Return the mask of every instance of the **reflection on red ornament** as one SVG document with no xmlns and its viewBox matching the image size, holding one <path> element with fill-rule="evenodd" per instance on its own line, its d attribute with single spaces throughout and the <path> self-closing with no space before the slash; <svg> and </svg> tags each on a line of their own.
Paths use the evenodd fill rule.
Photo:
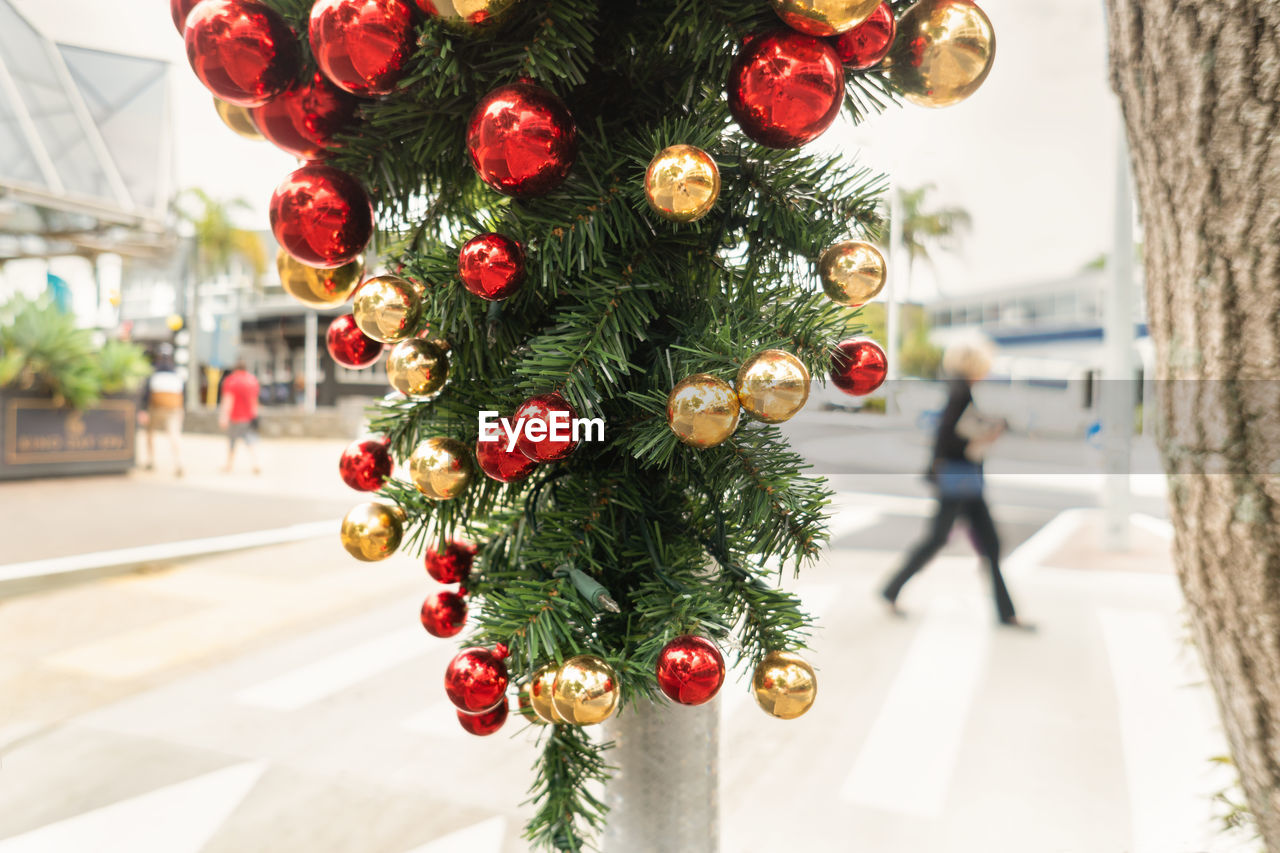
<svg viewBox="0 0 1280 853">
<path fill-rule="evenodd" d="M 478 174 L 489 186 L 506 195 L 524 197 L 543 195 L 552 191 L 564 181 L 576 159 L 578 139 L 576 126 L 567 108 L 553 93 L 533 83 L 519 82 L 496 89 L 484 98 L 473 112 L 469 124 L 467 142 L 472 164 Z"/>
<path fill-rule="evenodd" d="M 170 6 L 171 16 L 179 34 L 184 34 L 185 30 L 185 22 L 190 12 L 200 0 L 170 0 Z"/>
<path fill-rule="evenodd" d="M 335 145 L 334 137 L 352 121 L 357 105 L 356 98 L 332 85 L 323 74 L 316 72 L 309 81 L 295 85 L 268 103 L 252 110 L 253 121 L 264 137 L 283 150 L 303 160 L 313 160 Z"/>
<path fill-rule="evenodd" d="M 459 539 L 448 540 L 443 549 L 437 549 L 434 545 L 428 548 L 425 558 L 425 566 L 429 575 L 439 582 L 447 584 L 465 583 L 470 576 L 476 552 L 475 544 Z"/>
<path fill-rule="evenodd" d="M 854 396 L 863 396 L 871 393 L 881 386 L 887 377 L 888 363 L 884 350 L 871 339 L 849 339 L 838 344 L 832 360 L 830 379 L 844 393 Z"/>
<path fill-rule="evenodd" d="M 339 469 L 343 481 L 351 488 L 359 491 L 370 492 L 379 490 L 391 475 L 393 466 L 388 444 L 385 438 L 365 438 L 356 440 L 347 446 L 340 458 Z"/>
<path fill-rule="evenodd" d="M 510 432 L 503 429 L 499 423 L 499 437 L 492 441 L 487 441 L 482 438 L 477 441 L 476 448 L 477 462 L 484 473 L 492 479 L 504 483 L 512 483 L 526 479 L 536 468 L 538 463 L 526 456 L 516 446 L 509 450 Z"/>
<path fill-rule="evenodd" d="M 698 636 L 688 635 L 676 638 L 666 645 L 659 654 L 656 670 L 657 681 L 664 694 L 674 701 L 687 705 L 700 705 L 714 697 L 723 684 L 726 670 L 723 658 L 717 646 L 709 640 Z"/>
<path fill-rule="evenodd" d="M 573 422 L 579 417 L 573 407 L 558 392 L 532 397 L 520 406 L 515 413 L 515 422 L 519 431 L 517 447 L 528 458 L 537 462 L 551 462 L 565 459 L 576 449 L 578 442 L 572 439 Z M 532 421 L 534 428 L 538 438 L 530 437 L 529 430 Z"/>
<path fill-rule="evenodd" d="M 889 2 L 882 2 L 865 21 L 849 30 L 829 39 L 844 65 L 855 70 L 863 70 L 873 67 L 882 61 L 892 47 L 896 32 L 896 20 Z"/>
<path fill-rule="evenodd" d="M 456 712 L 458 720 L 463 729 L 471 734 L 479 736 L 487 736 L 493 734 L 502 728 L 507 719 L 509 711 L 508 705 L 505 699 L 502 703 L 489 711 L 478 714 L 469 714 L 460 710 Z"/>
<path fill-rule="evenodd" d="M 491 651 L 480 647 L 472 647 L 464 650 L 454 657 L 446 670 L 444 682 L 447 695 L 456 707 L 469 714 L 480 714 L 494 709 L 500 702 L 505 704 L 505 694 L 509 681 L 506 667 L 502 660 Z"/>
<path fill-rule="evenodd" d="M 465 625 L 467 613 L 467 605 L 463 596 L 452 591 L 444 590 L 429 594 L 421 606 L 420 619 L 425 630 L 433 636 L 440 638 L 448 638 L 457 635 Z"/>
<path fill-rule="evenodd" d="M 373 214 L 369 199 L 361 183 L 348 174 L 329 166 L 313 163 L 296 170 L 279 185 L 271 199 L 270 219 L 275 238 L 282 248 L 302 264 L 325 269 L 340 267 L 352 261 L 364 251 L 373 233 Z"/>
<path fill-rule="evenodd" d="M 502 234 L 490 232 L 476 236 L 464 244 L 459 254 L 459 275 L 466 289 L 473 294 L 489 301 L 495 301 L 507 298 L 519 289 L 526 276 L 526 259 L 524 249 L 519 242 Z"/>
<path fill-rule="evenodd" d="M 355 95 L 376 96 L 391 93 L 403 74 L 413 48 L 414 33 L 412 11 L 404 0 L 317 0 L 311 11 L 309 25 L 309 39 L 318 67 L 338 87 Z"/>
<path fill-rule="evenodd" d="M 347 314 L 338 317 L 331 322 L 326 335 L 326 343 L 329 354 L 337 363 L 349 369 L 361 369 L 369 367 L 377 361 L 384 348 L 383 344 L 365 335 L 359 328 L 353 315 Z"/>
<path fill-rule="evenodd" d="M 788 29 L 778 29 L 754 38 L 742 48 L 731 70 L 728 85 L 729 106 L 735 120 L 746 135 L 759 144 L 782 149 L 794 148 L 813 140 L 827 130 L 838 115 L 844 94 L 844 72 L 834 48 L 825 40 L 804 35 Z"/>
<path fill-rule="evenodd" d="M 296 37 L 281 16 L 271 8 L 255 0 L 201 0 L 191 11 L 186 20 L 184 35 L 187 56 L 196 76 L 216 96 L 229 103 L 244 107 L 261 106 L 287 89 L 299 69 L 300 55 Z"/>
</svg>

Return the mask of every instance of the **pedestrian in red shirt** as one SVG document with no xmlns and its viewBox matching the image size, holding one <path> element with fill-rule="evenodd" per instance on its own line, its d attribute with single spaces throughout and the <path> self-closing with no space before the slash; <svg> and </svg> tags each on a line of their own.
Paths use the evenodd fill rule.
<svg viewBox="0 0 1280 853">
<path fill-rule="evenodd" d="M 249 453 L 254 473 L 259 474 L 260 470 L 255 450 L 257 435 L 255 424 L 258 414 L 260 384 L 256 377 L 247 371 L 243 361 L 237 363 L 231 373 L 224 379 L 221 390 L 222 396 L 219 415 L 220 426 L 227 431 L 229 442 L 227 462 L 222 471 L 231 472 L 237 442 L 243 440 Z"/>
</svg>

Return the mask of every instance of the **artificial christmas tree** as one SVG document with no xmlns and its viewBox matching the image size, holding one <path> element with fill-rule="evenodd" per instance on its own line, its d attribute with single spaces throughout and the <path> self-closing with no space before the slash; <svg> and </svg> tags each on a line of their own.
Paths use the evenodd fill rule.
<svg viewBox="0 0 1280 853">
<path fill-rule="evenodd" d="M 932 12 L 910 18 L 923 50 L 895 55 L 892 76 L 874 61 L 884 43 L 853 51 L 840 41 L 873 15 L 902 14 L 910 4 L 847 0 L 318 0 L 264 0 L 296 33 L 301 59 L 293 80 L 254 87 L 253 103 L 264 115 L 293 116 L 293 106 L 269 104 L 324 74 L 336 88 L 366 98 L 344 130 L 312 140 L 318 158 L 285 180 L 272 203 L 272 224 L 285 251 L 307 268 L 341 269 L 363 255 L 371 276 L 354 292 L 352 312 L 329 327 L 329 350 L 346 367 L 367 367 L 393 344 L 387 375 L 397 391 L 382 399 L 371 425 L 412 480 L 390 480 L 344 524 L 343 541 L 355 557 L 371 561 L 428 547 L 431 575 L 466 588 L 430 596 L 422 608 L 423 627 L 445 637 L 466 626 L 465 646 L 444 677 L 464 730 L 486 736 L 505 724 L 511 696 L 542 737 L 528 836 L 540 848 L 580 850 L 606 820 L 593 784 L 608 779 L 607 757 L 582 727 L 639 718 L 651 736 L 624 744 L 623 755 L 653 755 L 663 726 L 683 725 L 661 710 L 665 693 L 703 716 L 670 744 L 714 744 L 714 700 L 724 674 L 720 648 L 748 672 L 760 707 L 780 719 L 798 718 L 817 700 L 817 675 L 799 654 L 809 622 L 796 597 L 776 587 L 777 568 L 812 561 L 823 545 L 828 489 L 789 448 L 777 426 L 804 407 L 813 371 L 865 394 L 885 379 L 884 351 L 859 338 L 855 311 L 883 285 L 883 261 L 865 242 L 879 230 L 878 198 L 885 181 L 842 157 L 798 150 L 830 129 L 842 109 L 855 122 L 893 102 L 896 81 L 921 102 L 954 103 L 979 86 L 993 57 L 976 7 L 953 0 L 969 28 L 929 28 Z M 714 778 L 702 784 L 696 820 L 714 817 Z M 617 826 L 661 825 L 669 817 L 626 814 Z M 820 259 L 836 245 L 823 267 L 832 299 L 819 288 Z M 448 541 L 464 533 L 477 547 Z"/>
</svg>

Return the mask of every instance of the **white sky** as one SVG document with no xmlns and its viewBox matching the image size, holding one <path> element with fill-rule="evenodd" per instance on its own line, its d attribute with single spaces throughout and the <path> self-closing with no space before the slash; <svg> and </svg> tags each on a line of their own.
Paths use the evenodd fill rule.
<svg viewBox="0 0 1280 853">
<path fill-rule="evenodd" d="M 859 127 L 834 129 L 815 145 L 837 145 L 906 186 L 935 183 L 937 202 L 962 205 L 972 212 L 975 226 L 959 255 L 939 258 L 937 283 L 923 270 L 913 296 L 927 299 L 940 283 L 946 294 L 1070 275 L 1107 248 L 1111 233 L 1118 110 L 1107 85 L 1104 18 L 1101 0 L 982 0 L 999 38 L 995 68 L 981 91 L 959 106 L 937 111 L 907 105 Z M 245 226 L 266 227 L 265 208 L 274 187 L 295 162 L 267 143 L 243 141 L 221 126 L 207 92 L 191 73 L 164 0 L 15 0 L 19 9 L 48 36 L 63 42 L 162 58 L 172 62 L 177 128 L 176 185 L 201 187 L 218 197 L 243 197 L 256 208 Z"/>
</svg>

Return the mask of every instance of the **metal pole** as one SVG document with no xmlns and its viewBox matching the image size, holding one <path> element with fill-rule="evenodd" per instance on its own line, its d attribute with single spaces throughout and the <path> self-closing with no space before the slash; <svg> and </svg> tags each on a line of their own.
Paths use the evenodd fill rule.
<svg viewBox="0 0 1280 853">
<path fill-rule="evenodd" d="M 715 853 L 718 849 L 718 817 L 719 697 L 704 705 L 693 708 L 672 703 L 643 701 L 627 708 L 605 724 L 604 739 L 616 742 L 607 759 L 618 769 L 606 788 L 606 801 L 610 808 L 604 838 L 604 853 Z"/>
<path fill-rule="evenodd" d="M 317 373 L 318 351 L 317 347 L 318 327 L 318 317 L 315 310 L 308 310 L 306 314 L 305 327 L 304 357 L 305 361 L 304 371 L 305 381 L 304 411 L 308 413 L 315 412 L 317 400 Z"/>
<path fill-rule="evenodd" d="M 1134 211 L 1129 169 L 1129 156 L 1123 123 L 1119 129 L 1116 162 L 1114 240 L 1111 256 L 1112 282 L 1107 294 L 1105 309 L 1103 387 L 1100 400 L 1104 451 L 1104 548 L 1115 551 L 1123 551 L 1129 548 L 1130 483 L 1132 443 L 1136 405 L 1135 371 L 1133 357 L 1135 322 L 1133 257 L 1134 253 L 1133 220 Z"/>
</svg>

